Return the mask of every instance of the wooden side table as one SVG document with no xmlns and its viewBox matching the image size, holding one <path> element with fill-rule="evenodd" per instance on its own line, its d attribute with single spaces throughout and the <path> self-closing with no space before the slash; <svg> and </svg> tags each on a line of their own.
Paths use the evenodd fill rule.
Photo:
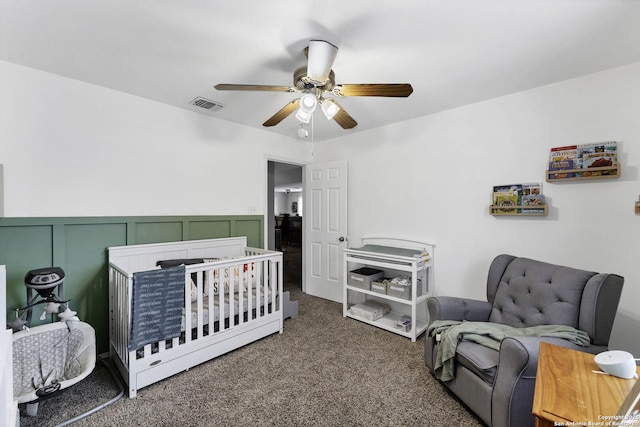
<svg viewBox="0 0 640 427">
<path fill-rule="evenodd" d="M 569 349 L 548 343 L 542 342 L 540 347 L 532 413 L 535 419 L 537 427 L 580 425 L 617 425 L 609 422 L 613 420 L 625 398 L 636 382 L 636 378 L 628 380 L 607 375 L 593 373 L 592 370 L 600 370 L 594 360 L 594 355 Z M 640 375 L 640 367 L 636 370 Z"/>
</svg>

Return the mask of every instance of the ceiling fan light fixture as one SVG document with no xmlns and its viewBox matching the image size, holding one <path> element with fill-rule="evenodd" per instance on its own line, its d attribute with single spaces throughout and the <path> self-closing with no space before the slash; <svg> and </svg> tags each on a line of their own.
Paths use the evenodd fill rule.
<svg viewBox="0 0 640 427">
<path fill-rule="evenodd" d="M 313 113 L 314 110 L 315 111 L 318 102 L 316 98 L 313 94 L 307 93 L 302 96 L 300 100 L 300 109 L 306 111 L 304 112 Z"/>
<path fill-rule="evenodd" d="M 312 113 L 307 112 L 299 108 L 295 115 L 296 119 L 297 119 L 302 123 L 306 124 L 310 123 L 311 117 L 312 117 Z"/>
<path fill-rule="evenodd" d="M 311 94 L 306 94 L 301 97 L 299 104 L 299 108 L 296 113 L 295 117 L 302 123 L 309 123 L 311 119 L 312 115 L 315 110 L 317 106 L 318 102 L 315 96 Z"/>
<path fill-rule="evenodd" d="M 321 102 L 321 107 L 324 114 L 327 119 L 329 120 L 333 119 L 336 114 L 340 111 L 340 107 L 334 100 L 330 99 L 323 99 Z"/>
<path fill-rule="evenodd" d="M 337 54 L 338 48 L 327 41 L 321 40 L 311 40 L 309 43 L 308 54 L 307 77 L 311 80 L 319 84 L 323 84 L 328 80 L 333 63 Z"/>
</svg>

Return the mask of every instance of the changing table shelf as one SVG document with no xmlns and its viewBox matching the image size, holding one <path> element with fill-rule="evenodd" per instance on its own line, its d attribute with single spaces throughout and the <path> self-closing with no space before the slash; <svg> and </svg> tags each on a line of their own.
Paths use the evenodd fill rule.
<svg viewBox="0 0 640 427">
<path fill-rule="evenodd" d="M 427 301 L 433 291 L 433 244 L 413 240 L 382 237 L 362 238 L 363 247 L 344 249 L 343 317 L 354 319 L 409 338 L 414 342 L 427 329 L 428 323 Z M 389 309 L 381 318 L 371 319 L 353 311 L 351 307 L 370 301 L 386 304 Z M 405 278 L 397 282 L 391 279 Z"/>
<path fill-rule="evenodd" d="M 406 332 L 397 328 L 397 323 L 403 315 L 395 312 L 390 312 L 378 320 L 372 321 L 360 316 L 349 313 L 345 316 L 354 319 L 403 336 L 410 338 L 414 341 L 423 333 L 426 331 L 428 325 L 427 321 L 421 320 L 417 320 L 415 336 L 410 330 Z"/>
</svg>

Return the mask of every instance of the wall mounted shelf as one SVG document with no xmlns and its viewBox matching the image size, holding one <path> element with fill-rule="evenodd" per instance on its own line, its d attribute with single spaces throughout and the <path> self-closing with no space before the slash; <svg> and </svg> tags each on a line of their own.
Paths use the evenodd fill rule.
<svg viewBox="0 0 640 427">
<path fill-rule="evenodd" d="M 619 164 L 612 165 L 614 166 L 576 169 L 550 170 L 546 170 L 546 182 L 552 182 L 576 181 L 583 180 L 608 179 L 615 179 L 621 177 L 621 168 Z M 563 175 L 565 174 L 574 175 L 569 177 L 554 177 L 557 175 Z M 606 175 L 590 175 L 595 172 L 606 173 Z M 585 172 L 590 174 L 588 176 L 584 176 Z M 576 174 L 582 174 L 582 176 L 575 176 Z"/>
<path fill-rule="evenodd" d="M 520 205 L 509 207 L 493 205 L 489 206 L 489 213 L 494 216 L 546 216 L 548 213 L 548 208 L 547 204 L 545 204 L 540 206 Z"/>
</svg>

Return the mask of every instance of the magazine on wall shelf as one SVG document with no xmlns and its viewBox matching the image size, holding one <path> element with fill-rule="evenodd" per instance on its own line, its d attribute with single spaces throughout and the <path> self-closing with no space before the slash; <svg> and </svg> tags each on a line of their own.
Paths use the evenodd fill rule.
<svg viewBox="0 0 640 427">
<path fill-rule="evenodd" d="M 590 171 L 588 169 L 607 167 L 613 166 L 617 164 L 617 154 L 605 152 L 597 152 L 595 153 L 591 153 L 584 156 L 582 165 L 585 170 L 582 172 L 582 176 L 593 176 L 612 175 L 617 173 L 615 169 L 606 170 Z"/>
<path fill-rule="evenodd" d="M 522 209 L 522 213 L 526 213 L 533 214 L 531 213 L 540 214 L 546 213 L 544 207 L 546 203 L 545 196 L 541 194 L 531 194 L 529 195 L 524 195 L 522 199 L 522 203 L 523 207 Z M 524 208 L 529 206 L 533 208 Z"/>
<path fill-rule="evenodd" d="M 497 193 L 495 205 L 497 208 L 495 213 L 506 214 L 516 214 L 520 212 L 520 209 L 517 208 L 519 204 L 518 199 L 518 194 Z"/>
<path fill-rule="evenodd" d="M 549 171 L 570 170 L 576 168 L 577 160 L 578 146 L 575 145 L 568 146 L 556 147 L 551 149 L 549 159 Z M 573 177 L 574 173 L 566 173 L 565 177 Z"/>
<path fill-rule="evenodd" d="M 516 205 L 520 204 L 519 198 L 522 193 L 522 184 L 511 184 L 509 185 L 501 185 L 493 187 L 493 196 L 492 203 L 496 205 L 498 204 L 497 196 L 511 196 L 515 195 L 517 197 L 517 201 Z"/>
<path fill-rule="evenodd" d="M 522 195 L 533 195 L 542 194 L 542 190 L 541 183 L 525 183 L 520 185 L 522 185 Z"/>
</svg>

